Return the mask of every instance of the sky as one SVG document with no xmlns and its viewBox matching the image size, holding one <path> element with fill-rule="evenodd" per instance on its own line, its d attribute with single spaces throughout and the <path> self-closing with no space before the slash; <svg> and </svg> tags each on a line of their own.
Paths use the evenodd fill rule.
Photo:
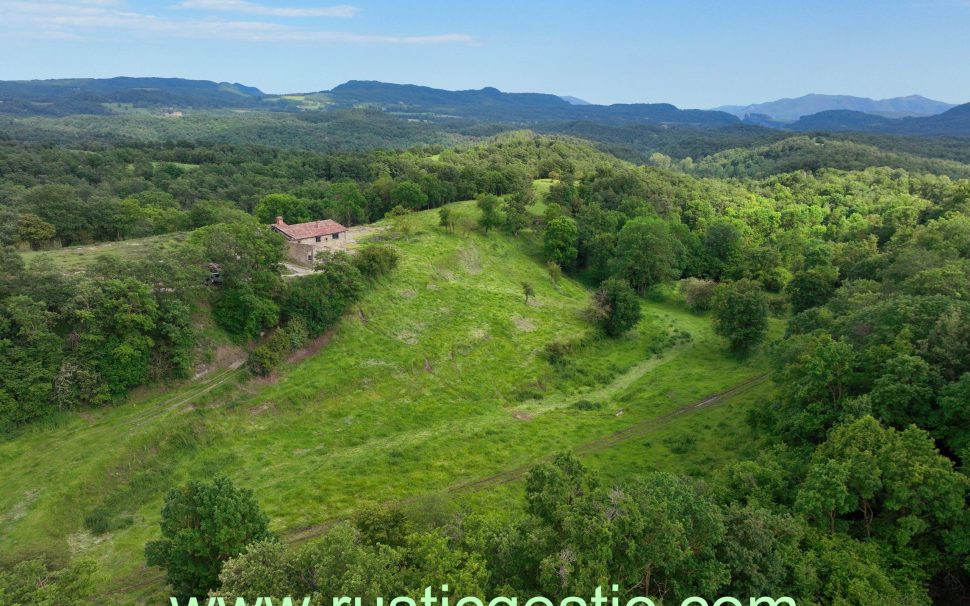
<svg viewBox="0 0 970 606">
<path fill-rule="evenodd" d="M 78 77 L 157 76 L 240 82 L 273 93 L 320 91 L 352 79 L 418 84 L 454 90 L 493 86 L 505 91 L 572 95 L 594 103 L 667 102 L 690 109 L 758 102 L 812 93 L 847 94 L 879 98 L 917 94 L 953 103 L 970 102 L 970 0 L 736 0 L 542 1 L 514 0 L 337 0 L 336 4 L 311 0 L 0 0 L 0 80 Z"/>
</svg>

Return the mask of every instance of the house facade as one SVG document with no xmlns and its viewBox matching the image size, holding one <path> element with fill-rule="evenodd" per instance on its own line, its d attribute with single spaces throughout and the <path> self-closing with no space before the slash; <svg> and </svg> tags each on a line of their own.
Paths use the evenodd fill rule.
<svg viewBox="0 0 970 606">
<path fill-rule="evenodd" d="M 330 219 L 290 225 L 284 222 L 283 217 L 277 217 L 271 228 L 280 233 L 286 238 L 288 245 L 288 255 L 291 260 L 302 265 L 314 266 L 316 253 L 320 250 L 339 250 L 345 248 L 347 244 L 349 229 Z"/>
</svg>

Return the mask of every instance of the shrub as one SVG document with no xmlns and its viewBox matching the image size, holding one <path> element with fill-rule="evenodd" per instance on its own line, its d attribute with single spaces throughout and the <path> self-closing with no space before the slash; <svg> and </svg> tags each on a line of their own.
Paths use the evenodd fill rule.
<svg viewBox="0 0 970 606">
<path fill-rule="evenodd" d="M 641 318 L 641 310 L 639 298 L 634 290 L 625 280 L 617 279 L 608 279 L 602 283 L 594 298 L 593 315 L 599 325 L 607 335 L 614 337 L 621 335 L 635 326 Z"/>
<path fill-rule="evenodd" d="M 364 278 L 371 279 L 375 279 L 389 273 L 397 267 L 399 262 L 399 255 L 394 249 L 386 245 L 371 245 L 361 249 L 353 259 L 353 264 Z"/>
<path fill-rule="evenodd" d="M 552 341 L 545 346 L 544 351 L 544 356 L 548 362 L 555 366 L 560 366 L 567 363 L 568 359 L 575 350 L 575 344 L 563 341 Z"/>
<path fill-rule="evenodd" d="M 717 284 L 714 281 L 695 278 L 692 277 L 680 282 L 680 291 L 684 296 L 687 307 L 693 311 L 708 311 L 712 307 Z"/>
<path fill-rule="evenodd" d="M 563 272 L 561 266 L 554 261 L 549 261 L 547 264 L 547 270 L 549 274 L 551 280 L 554 286 L 558 285 L 558 284 L 562 277 Z"/>
<path fill-rule="evenodd" d="M 247 368 L 254 374 L 260 376 L 266 376 L 270 374 L 280 366 L 291 348 L 291 338 L 286 329 L 278 329 L 265 342 L 250 353 L 247 359 Z"/>
<path fill-rule="evenodd" d="M 289 342 L 289 350 L 294 351 L 304 346 L 309 341 L 309 330 L 305 322 L 302 318 L 297 317 L 290 320 L 287 324 L 284 330 Z"/>
<path fill-rule="evenodd" d="M 363 287 L 363 279 L 360 272 L 346 254 L 338 253 L 330 256 L 320 267 L 320 272 L 290 281 L 282 306 L 284 316 L 290 321 L 299 317 L 305 324 L 311 337 L 321 334 L 334 325 L 348 306 L 359 298 Z"/>
</svg>

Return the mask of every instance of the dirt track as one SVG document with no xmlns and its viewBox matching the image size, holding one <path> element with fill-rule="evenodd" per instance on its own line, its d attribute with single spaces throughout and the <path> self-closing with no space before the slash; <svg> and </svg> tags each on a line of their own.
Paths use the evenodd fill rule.
<svg viewBox="0 0 970 606">
<path fill-rule="evenodd" d="M 693 411 L 722 404 L 734 397 L 751 389 L 765 380 L 767 375 L 759 375 L 727 390 L 683 406 L 667 414 L 638 422 L 626 428 L 573 447 L 573 451 L 580 455 L 601 451 L 630 440 L 643 437 L 677 418 Z M 552 459 L 552 455 L 484 477 L 454 484 L 444 490 L 451 494 L 474 492 L 515 481 L 523 477 L 535 464 Z M 299 543 L 316 537 L 335 524 L 347 520 L 347 516 L 333 518 L 319 524 L 289 531 L 283 536 L 288 542 Z M 390 502 L 387 504 L 406 504 L 414 499 L 403 499 Z"/>
<path fill-rule="evenodd" d="M 640 438 L 664 426 L 679 417 L 696 410 L 720 405 L 760 384 L 766 379 L 766 375 L 758 375 L 729 389 L 683 406 L 662 416 L 644 420 L 623 429 L 576 446 L 573 450 L 578 454 L 587 454 L 604 450 L 632 439 Z M 477 492 L 488 488 L 513 482 L 523 477 L 531 467 L 538 463 L 549 460 L 551 456 L 507 469 L 478 479 L 456 483 L 446 488 L 446 492 L 453 494 Z M 340 516 L 306 527 L 291 530 L 284 533 L 283 538 L 287 543 L 298 544 L 320 536 L 328 529 L 340 522 L 348 520 L 348 516 Z M 163 582 L 164 577 L 160 570 L 144 567 L 138 575 L 138 580 L 110 591 L 109 595 L 129 592 Z M 387 504 L 406 504 L 414 499 L 404 499 L 387 502 Z"/>
</svg>

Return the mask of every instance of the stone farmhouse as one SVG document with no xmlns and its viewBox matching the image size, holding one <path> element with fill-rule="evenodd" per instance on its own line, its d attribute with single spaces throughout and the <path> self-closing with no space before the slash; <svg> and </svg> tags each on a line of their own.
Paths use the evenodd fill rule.
<svg viewBox="0 0 970 606">
<path fill-rule="evenodd" d="M 290 225 L 284 222 L 283 217 L 277 217 L 271 228 L 280 233 L 286 238 L 288 246 L 288 255 L 291 261 L 303 265 L 311 266 L 315 264 L 317 252 L 321 250 L 340 250 L 346 247 L 348 241 L 349 229 L 330 219 Z"/>
</svg>

